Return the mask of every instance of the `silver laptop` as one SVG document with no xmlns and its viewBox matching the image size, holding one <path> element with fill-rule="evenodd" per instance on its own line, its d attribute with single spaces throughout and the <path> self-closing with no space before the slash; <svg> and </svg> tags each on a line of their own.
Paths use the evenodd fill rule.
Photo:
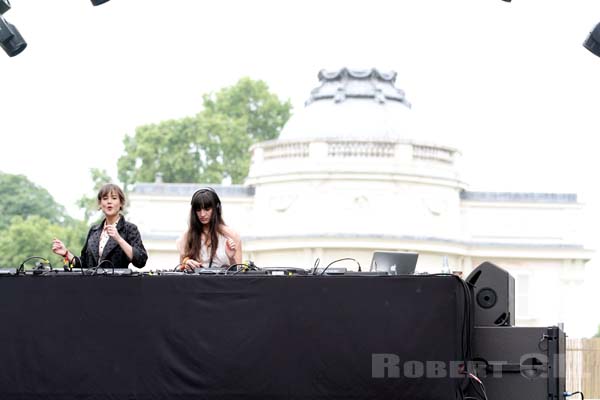
<svg viewBox="0 0 600 400">
<path fill-rule="evenodd" d="M 391 252 L 375 251 L 373 255 L 371 263 L 371 271 L 386 272 L 392 275 L 414 274 L 416 267 L 418 257 L 418 253 L 396 252 Z"/>
</svg>

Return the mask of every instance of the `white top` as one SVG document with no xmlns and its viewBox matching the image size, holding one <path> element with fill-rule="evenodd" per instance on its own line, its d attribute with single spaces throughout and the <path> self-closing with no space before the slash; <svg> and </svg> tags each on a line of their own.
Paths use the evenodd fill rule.
<svg viewBox="0 0 600 400">
<path fill-rule="evenodd" d="M 218 246 L 214 257 L 212 263 L 212 267 L 217 268 L 225 265 L 229 266 L 231 263 L 227 255 L 226 250 L 226 244 L 227 238 L 221 234 L 217 234 L 218 240 Z M 203 242 L 202 244 L 199 258 L 195 259 L 201 263 L 203 267 L 209 267 L 210 263 L 210 248 L 207 248 Z M 184 250 L 186 237 L 186 231 L 176 242 L 177 248 L 180 254 L 184 254 Z"/>
<path fill-rule="evenodd" d="M 106 229 L 108 225 L 112 225 L 116 227 L 120 219 L 120 216 L 114 224 L 107 224 L 105 220 L 105 223 L 103 229 L 101 233 L 99 244 L 99 256 L 101 257 L 103 253 L 104 248 L 106 245 L 110 237 L 109 236 Z"/>
</svg>

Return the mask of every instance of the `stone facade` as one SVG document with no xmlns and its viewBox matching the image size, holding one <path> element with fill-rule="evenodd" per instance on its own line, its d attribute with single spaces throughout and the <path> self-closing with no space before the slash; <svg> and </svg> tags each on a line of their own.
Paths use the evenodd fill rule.
<svg viewBox="0 0 600 400">
<path fill-rule="evenodd" d="M 368 271 L 373 250 L 419 252 L 417 272 L 440 272 L 445 259 L 452 271 L 466 275 L 483 261 L 490 261 L 510 272 L 516 279 L 517 323 L 530 326 L 565 322 L 572 329 L 582 329 L 580 316 L 572 314 L 577 292 L 583 283 L 584 267 L 591 254 L 582 244 L 581 229 L 582 207 L 575 194 L 472 192 L 460 178 L 460 152 L 454 148 L 413 137 L 413 123 L 410 118 L 410 106 L 402 91 L 394 87 L 396 73 L 374 70 L 358 71 L 344 70 L 319 72 L 320 86 L 312 91 L 305 108 L 292 117 L 277 139 L 252 146 L 252 160 L 249 175 L 243 186 L 213 186 L 222 198 L 225 221 L 242 234 L 244 257 L 263 267 L 291 267 L 312 268 L 318 258 L 321 267 L 345 257 L 356 259 L 335 264 L 356 270 L 359 264 Z M 130 197 L 130 220 L 138 224 L 150 254 L 147 269 L 172 269 L 178 262 L 174 241 L 186 229 L 191 195 L 201 184 L 143 183 L 137 185 Z"/>
</svg>

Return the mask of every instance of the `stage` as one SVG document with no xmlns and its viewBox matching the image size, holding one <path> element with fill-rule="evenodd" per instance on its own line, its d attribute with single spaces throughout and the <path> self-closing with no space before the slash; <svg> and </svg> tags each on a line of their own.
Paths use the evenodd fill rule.
<svg viewBox="0 0 600 400">
<path fill-rule="evenodd" d="M 0 278 L 0 400 L 161 399 L 451 399 L 460 398 L 460 387 L 464 378 L 452 376 L 439 368 L 463 360 L 465 349 L 465 290 L 462 280 L 453 276 L 221 276 L 193 275 L 93 276 L 61 275 L 57 273 L 50 276 L 16 276 Z M 439 367 L 431 371 L 432 361 Z"/>
</svg>

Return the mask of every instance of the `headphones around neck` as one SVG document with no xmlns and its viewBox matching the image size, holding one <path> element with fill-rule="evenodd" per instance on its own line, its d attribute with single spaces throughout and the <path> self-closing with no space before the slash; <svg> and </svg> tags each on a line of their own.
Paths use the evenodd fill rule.
<svg viewBox="0 0 600 400">
<path fill-rule="evenodd" d="M 214 195 L 215 201 L 215 207 L 220 213 L 221 209 L 221 202 L 219 197 L 217 193 L 213 188 L 209 187 L 202 187 L 194 192 L 193 196 L 192 194 L 191 204 L 193 207 L 194 199 L 197 194 L 204 192 L 210 192 Z"/>
</svg>

